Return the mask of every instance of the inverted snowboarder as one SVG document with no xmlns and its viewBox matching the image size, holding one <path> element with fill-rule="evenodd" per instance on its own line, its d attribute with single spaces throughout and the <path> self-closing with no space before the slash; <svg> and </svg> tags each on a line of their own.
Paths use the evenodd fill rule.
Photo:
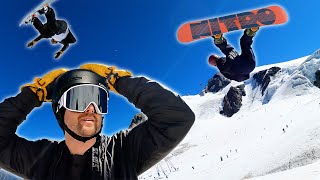
<svg viewBox="0 0 320 180">
<path fill-rule="evenodd" d="M 211 37 L 214 39 L 214 43 L 227 57 L 220 57 L 214 54 L 209 56 L 209 63 L 213 66 L 217 66 L 222 75 L 231 80 L 234 80 L 240 82 L 250 78 L 250 74 L 254 69 L 256 65 L 255 57 L 253 51 L 251 47 L 253 40 L 252 40 L 259 28 L 258 26 L 254 28 L 246 29 L 240 40 L 241 52 L 240 56 L 231 45 L 227 43 L 227 41 L 223 36 L 223 34 L 218 34 Z"/>
<path fill-rule="evenodd" d="M 55 13 L 53 9 L 47 4 L 41 9 L 31 16 L 25 23 L 28 24 L 30 23 L 39 31 L 40 35 L 33 40 L 27 44 L 27 47 L 32 47 L 40 40 L 44 38 L 51 38 L 51 43 L 54 44 L 60 43 L 64 45 L 63 46 L 59 51 L 55 53 L 55 57 L 56 59 L 60 57 L 66 50 L 69 46 L 71 44 L 76 42 L 76 39 L 69 28 L 69 27 L 66 21 L 62 20 L 56 20 Z M 46 18 L 47 22 L 44 24 L 41 22 L 37 16 L 37 12 L 39 14 L 44 14 Z"/>
</svg>

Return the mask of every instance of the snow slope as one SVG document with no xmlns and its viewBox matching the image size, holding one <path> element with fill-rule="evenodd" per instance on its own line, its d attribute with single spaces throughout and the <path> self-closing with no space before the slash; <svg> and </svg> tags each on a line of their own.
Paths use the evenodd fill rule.
<svg viewBox="0 0 320 180">
<path fill-rule="evenodd" d="M 272 180 L 277 179 L 320 179 L 320 154 L 320 89 L 314 86 L 315 72 L 320 68 L 320 49 L 311 55 L 287 62 L 259 67 L 255 68 L 256 72 L 275 66 L 282 68 L 273 78 L 262 96 L 260 88 L 252 78 L 245 82 L 245 90 L 247 95 L 243 97 L 241 110 L 230 118 L 228 118 L 219 114 L 221 103 L 230 86 L 235 86 L 240 84 L 234 81 L 217 94 L 208 93 L 203 96 L 198 95 L 182 97 L 196 114 L 196 122 L 184 140 L 162 161 L 140 176 L 139 179 L 199 179 L 225 179 L 229 180 L 238 179 Z"/>
</svg>

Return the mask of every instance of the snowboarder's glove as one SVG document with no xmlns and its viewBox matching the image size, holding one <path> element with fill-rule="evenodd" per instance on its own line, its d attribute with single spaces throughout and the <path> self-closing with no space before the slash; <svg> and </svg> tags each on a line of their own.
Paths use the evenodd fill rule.
<svg viewBox="0 0 320 180">
<path fill-rule="evenodd" d="M 32 48 L 37 41 L 33 40 L 27 44 L 27 48 L 28 47 Z"/>
<path fill-rule="evenodd" d="M 63 52 L 64 51 L 60 51 L 55 54 L 55 59 L 58 59 Z"/>
<path fill-rule="evenodd" d="M 52 92 L 54 84 L 56 78 L 62 74 L 68 71 L 67 69 L 56 69 L 58 70 L 54 70 L 48 73 L 41 78 L 36 78 L 34 79 L 34 83 L 30 84 L 27 84 L 21 87 L 21 91 L 24 88 L 28 87 L 29 88 L 38 96 L 40 102 L 46 101 L 47 102 L 51 102 L 52 100 Z"/>
<path fill-rule="evenodd" d="M 118 78 L 121 77 L 132 76 L 132 73 L 128 71 L 124 70 L 119 70 L 114 66 L 109 66 L 101 64 L 85 64 L 79 67 L 82 69 L 85 69 L 90 70 L 100 75 L 101 76 L 106 77 L 108 86 L 110 90 L 115 92 L 118 93 L 115 89 L 114 86 L 115 83 Z"/>
</svg>

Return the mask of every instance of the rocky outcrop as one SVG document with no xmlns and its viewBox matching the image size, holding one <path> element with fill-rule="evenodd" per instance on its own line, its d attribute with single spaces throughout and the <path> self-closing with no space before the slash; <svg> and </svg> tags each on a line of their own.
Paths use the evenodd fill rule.
<svg viewBox="0 0 320 180">
<path fill-rule="evenodd" d="M 226 78 L 219 72 L 217 73 L 213 76 L 214 77 L 210 79 L 209 78 L 208 83 L 205 89 L 205 92 L 211 92 L 215 93 L 219 91 L 228 85 L 231 81 Z"/>
<path fill-rule="evenodd" d="M 223 100 L 223 108 L 221 112 L 220 110 L 220 113 L 228 117 L 232 117 L 231 116 L 239 111 L 242 105 L 242 96 L 245 96 L 246 94 L 244 89 L 245 85 L 244 84 L 236 87 L 231 87 L 226 95 Z"/>
<path fill-rule="evenodd" d="M 260 71 L 256 73 L 253 75 L 253 79 L 255 79 L 258 86 L 260 85 L 261 87 L 262 95 L 264 95 L 264 93 L 269 84 L 271 80 L 271 77 L 275 75 L 280 69 L 281 71 L 281 68 L 279 67 L 273 67 L 271 68 L 266 70 Z"/>
<path fill-rule="evenodd" d="M 319 88 L 320 88 L 320 70 L 317 70 L 315 73 L 315 78 L 314 85 Z"/>
</svg>

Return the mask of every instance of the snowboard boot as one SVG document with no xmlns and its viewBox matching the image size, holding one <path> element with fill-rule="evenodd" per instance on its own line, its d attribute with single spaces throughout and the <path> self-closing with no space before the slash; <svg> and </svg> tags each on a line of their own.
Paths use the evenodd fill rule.
<svg viewBox="0 0 320 180">
<path fill-rule="evenodd" d="M 30 15 L 25 22 L 25 24 L 30 24 L 28 23 L 32 24 L 34 20 L 35 17 L 36 19 L 37 15 L 35 12 L 33 15 L 32 13 L 31 17 Z"/>
<path fill-rule="evenodd" d="M 48 4 L 44 5 L 44 7 L 42 9 L 38 10 L 39 15 L 40 14 L 44 14 L 47 13 L 49 8 L 48 9 L 49 5 L 50 4 Z"/>
<path fill-rule="evenodd" d="M 214 40 L 214 44 L 219 44 L 223 43 L 224 39 L 223 34 L 215 34 L 217 35 L 213 35 L 212 37 Z"/>
<path fill-rule="evenodd" d="M 259 29 L 259 27 L 254 27 L 252 28 L 246 29 L 245 32 L 248 36 L 252 37 L 255 36 L 256 33 Z"/>
</svg>

